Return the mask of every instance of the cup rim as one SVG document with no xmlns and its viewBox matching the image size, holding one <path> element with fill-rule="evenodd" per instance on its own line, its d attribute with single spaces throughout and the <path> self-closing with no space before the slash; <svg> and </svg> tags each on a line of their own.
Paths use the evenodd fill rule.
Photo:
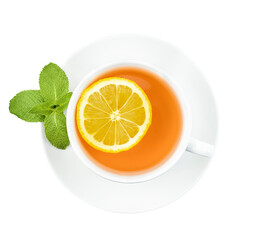
<svg viewBox="0 0 257 240">
<path fill-rule="evenodd" d="M 75 89 L 70 100 L 67 111 L 67 130 L 70 142 L 73 149 L 76 154 L 85 165 L 91 170 L 95 173 L 106 179 L 122 183 L 137 183 L 147 181 L 157 177 L 168 171 L 180 158 L 185 151 L 188 144 L 190 138 L 192 125 L 190 109 L 188 104 L 184 93 L 177 85 L 174 81 L 171 76 L 167 76 L 166 74 L 159 70 L 159 68 L 148 63 L 143 62 L 135 60 L 120 60 L 103 65 L 99 67 L 85 75 L 81 81 Z M 181 136 L 178 145 L 176 149 L 168 159 L 162 164 L 156 168 L 148 172 L 135 175 L 124 175 L 113 173 L 98 166 L 89 159 L 86 155 L 81 148 L 76 135 L 75 120 L 75 113 L 76 105 L 82 92 L 87 86 L 95 77 L 103 72 L 116 67 L 120 67 L 123 66 L 130 66 L 139 67 L 151 71 L 159 76 L 171 87 L 175 94 L 180 104 L 182 112 L 183 118 L 183 124 Z"/>
</svg>

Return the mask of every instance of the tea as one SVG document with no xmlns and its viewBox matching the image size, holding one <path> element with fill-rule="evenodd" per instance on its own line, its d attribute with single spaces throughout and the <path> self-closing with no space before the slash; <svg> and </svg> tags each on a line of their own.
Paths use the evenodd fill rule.
<svg viewBox="0 0 257 240">
<path fill-rule="evenodd" d="M 131 80 L 138 84 L 144 91 L 150 100 L 152 107 L 152 123 L 143 139 L 139 143 L 129 150 L 117 153 L 108 153 L 100 151 L 90 146 L 81 136 L 77 129 L 77 134 L 80 145 L 84 152 L 90 160 L 100 167 L 108 171 L 120 174 L 126 175 L 141 174 L 150 171 L 164 163 L 174 152 L 179 142 L 182 131 L 183 121 L 181 108 L 178 100 L 175 94 L 168 84 L 159 76 L 148 70 L 142 68 L 129 66 L 127 67 L 117 67 L 109 70 L 96 77 L 92 82 L 93 83 L 101 79 L 111 77 L 119 77 Z"/>
</svg>

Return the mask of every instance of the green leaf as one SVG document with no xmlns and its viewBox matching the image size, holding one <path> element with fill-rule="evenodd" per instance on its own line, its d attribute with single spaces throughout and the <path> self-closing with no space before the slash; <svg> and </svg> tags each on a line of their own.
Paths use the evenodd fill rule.
<svg viewBox="0 0 257 240">
<path fill-rule="evenodd" d="M 21 119 L 26 121 L 29 122 L 40 122 L 44 121 L 44 116 L 37 114 L 31 113 L 30 110 L 35 106 L 43 102 L 44 100 L 42 96 L 40 95 L 40 91 L 38 90 L 26 90 L 19 93 L 14 97 L 10 100 L 9 107 L 9 111 Z"/>
<path fill-rule="evenodd" d="M 56 101 L 56 105 L 57 107 L 56 111 L 59 112 L 61 112 L 65 110 L 68 106 L 70 99 L 72 95 L 72 92 L 70 92 L 68 93 Z"/>
<path fill-rule="evenodd" d="M 39 104 L 33 107 L 30 111 L 30 113 L 38 114 L 43 115 L 47 115 L 51 114 L 54 110 L 54 108 L 52 106 L 53 104 L 46 102 Z"/>
<path fill-rule="evenodd" d="M 40 74 L 39 83 L 40 87 L 40 91 L 42 96 L 46 102 L 53 102 L 53 103 L 63 96 L 68 93 L 69 85 L 68 79 L 66 75 L 62 69 L 57 65 L 53 63 L 50 63 L 44 67 Z"/>
<path fill-rule="evenodd" d="M 47 138 L 52 145 L 60 149 L 64 149 L 70 144 L 67 132 L 66 123 L 66 118 L 64 114 L 62 113 L 61 113 L 54 112 L 47 116 L 46 117 L 44 123 L 45 133 Z"/>
</svg>

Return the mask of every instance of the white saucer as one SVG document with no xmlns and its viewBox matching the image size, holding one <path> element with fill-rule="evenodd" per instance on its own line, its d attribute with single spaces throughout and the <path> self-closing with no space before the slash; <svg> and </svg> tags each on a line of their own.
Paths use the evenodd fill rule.
<svg viewBox="0 0 257 240">
<path fill-rule="evenodd" d="M 69 78 L 70 84 L 70 90 L 72 91 L 88 72 L 99 66 L 112 62 L 120 60 L 135 60 L 142 61 L 156 66 L 174 78 L 182 89 L 183 88 L 190 104 L 192 112 L 193 122 L 192 136 L 198 139 L 214 144 L 217 136 L 217 115 L 214 98 L 211 90 L 205 78 L 193 63 L 182 53 L 174 46 L 166 42 L 149 37 L 137 35 L 119 35 L 101 39 L 90 44 L 81 49 L 71 56 L 63 67 Z M 161 176 L 147 182 L 132 184 L 128 184 L 113 182 L 105 179 L 92 172 L 84 165 L 69 146 L 66 150 L 59 150 L 53 147 L 44 139 L 44 146 L 51 165 L 58 177 L 69 190 L 75 195 L 86 202 L 100 208 L 111 211 L 120 212 L 138 212 L 150 210 L 163 206 L 177 199 L 194 186 L 209 164 L 210 159 L 186 152 L 173 168 Z"/>
</svg>

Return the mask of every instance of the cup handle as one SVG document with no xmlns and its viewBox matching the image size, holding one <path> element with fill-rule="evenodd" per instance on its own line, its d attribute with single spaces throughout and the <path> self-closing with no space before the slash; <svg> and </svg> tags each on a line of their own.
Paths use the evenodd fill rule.
<svg viewBox="0 0 257 240">
<path fill-rule="evenodd" d="M 214 146 L 212 145 L 201 141 L 193 138 L 192 137 L 189 141 L 189 143 L 186 149 L 189 152 L 197 154 L 203 156 L 207 157 L 211 157 L 213 154 L 214 150 Z"/>
</svg>

